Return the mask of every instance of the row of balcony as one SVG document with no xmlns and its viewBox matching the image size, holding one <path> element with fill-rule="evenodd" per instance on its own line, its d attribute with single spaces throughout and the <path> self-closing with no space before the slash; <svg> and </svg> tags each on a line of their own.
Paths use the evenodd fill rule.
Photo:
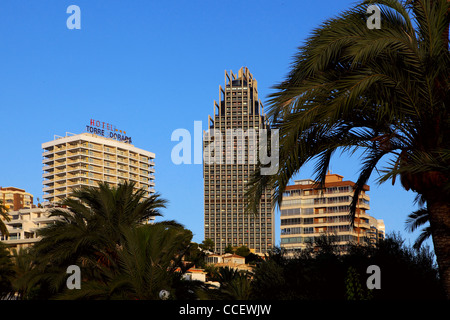
<svg viewBox="0 0 450 320">
<path fill-rule="evenodd" d="M 77 184 L 70 186 L 68 186 L 62 191 L 58 189 L 51 188 L 43 195 L 43 199 L 47 201 L 54 202 L 56 197 L 60 200 L 69 195 L 69 193 L 73 190 L 71 190 L 74 186 L 78 187 L 83 186 L 96 186 L 96 182 L 92 181 L 86 182 L 80 182 Z M 149 188 L 143 188 L 150 193 L 155 193 L 155 188 L 151 187 L 147 187 Z"/>
<path fill-rule="evenodd" d="M 127 165 L 136 167 L 140 167 L 144 164 L 148 167 L 154 166 L 155 162 L 151 160 L 145 161 L 137 161 L 133 159 L 129 159 L 120 157 L 104 157 L 100 155 L 91 154 L 80 152 L 65 156 L 67 155 L 55 157 L 46 157 L 42 160 L 42 164 L 47 164 L 58 162 L 60 164 L 75 163 L 82 161 L 88 162 L 87 159 L 88 157 L 93 159 L 93 161 L 98 161 L 95 163 L 102 164 L 105 162 L 112 162 L 120 164 L 121 163 Z M 77 161 L 72 159 L 77 158 Z M 63 161 L 57 161 L 61 159 Z"/>
<path fill-rule="evenodd" d="M 104 179 L 100 177 L 81 175 L 77 175 L 68 179 L 63 179 L 51 181 L 45 181 L 44 185 L 46 186 L 41 189 L 45 192 L 50 190 L 64 188 L 78 185 L 83 184 L 84 180 L 80 178 L 83 178 L 92 180 L 98 181 L 103 181 L 113 183 L 120 183 L 121 181 L 126 179 L 122 178 L 112 179 Z M 153 186 L 156 184 L 152 181 L 148 181 L 141 179 L 137 179 L 132 177 L 130 178 L 126 178 L 131 181 L 145 184 L 146 185 Z M 58 181 L 66 181 L 63 183 L 58 183 Z"/>
<path fill-rule="evenodd" d="M 79 144 L 68 144 L 63 147 L 54 146 L 51 150 L 47 150 L 42 153 L 43 156 L 47 156 L 53 154 L 57 154 L 74 150 L 79 150 L 83 149 L 90 150 L 95 150 L 100 151 L 104 153 L 109 153 L 115 155 L 129 156 L 134 158 L 138 157 L 138 154 L 131 151 L 119 149 L 118 151 L 115 147 L 106 146 L 102 147 L 96 144 L 86 143 L 82 144 L 78 143 Z M 145 158 L 141 157 L 142 161 L 147 161 Z"/>
<path fill-rule="evenodd" d="M 90 168 L 82 167 L 76 168 L 67 168 L 64 170 L 55 170 L 52 172 L 44 172 L 42 175 L 43 178 L 51 179 L 53 180 L 58 178 L 63 179 L 75 177 L 79 176 L 80 174 L 85 175 L 89 172 L 98 174 L 106 176 L 116 177 L 118 176 L 127 177 L 128 175 L 133 176 L 139 176 L 147 178 L 154 181 L 155 176 L 146 172 L 140 172 L 137 170 L 132 170 L 118 169 L 114 170 L 108 168 L 106 169 L 94 167 Z M 85 173 L 72 173 L 75 172 L 80 172 L 82 171 Z M 56 176 L 53 178 L 51 177 Z"/>
</svg>

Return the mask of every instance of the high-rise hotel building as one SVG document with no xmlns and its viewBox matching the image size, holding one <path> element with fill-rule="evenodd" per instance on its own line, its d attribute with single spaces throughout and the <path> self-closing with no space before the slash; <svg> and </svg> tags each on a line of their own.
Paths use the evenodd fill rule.
<svg viewBox="0 0 450 320">
<path fill-rule="evenodd" d="M 145 189 L 149 197 L 154 191 L 154 153 L 140 149 L 129 143 L 87 132 L 79 134 L 67 134 L 63 137 L 57 136 L 51 141 L 42 144 L 43 154 L 43 198 L 46 204 L 56 204 L 64 198 L 68 196 L 73 189 L 83 186 L 95 186 L 101 181 L 109 183 L 114 186 L 124 181 L 130 181 L 135 182 L 135 187 Z"/>
<path fill-rule="evenodd" d="M 271 250 L 274 244 L 274 215 L 271 206 L 271 195 L 269 191 L 264 194 L 260 203 L 258 215 L 245 213 L 244 194 L 246 190 L 246 185 L 256 167 L 253 150 L 255 143 L 249 143 L 248 137 L 244 136 L 246 132 L 268 128 L 268 124 L 263 112 L 263 107 L 258 97 L 257 82 L 247 68 L 241 68 L 237 74 L 225 72 L 225 87 L 219 86 L 219 102 L 214 101 L 215 112 L 213 117 L 209 116 L 209 129 L 204 134 L 204 149 L 212 141 L 216 142 L 217 135 L 211 138 L 212 132 L 220 132 L 223 142 L 220 148 L 214 150 L 216 159 L 221 153 L 221 161 L 213 162 L 204 157 L 203 165 L 204 183 L 204 233 L 205 239 L 212 239 L 215 245 L 214 252 L 222 254 L 228 245 L 235 247 L 246 246 L 255 253 L 264 253 Z M 240 130 L 244 135 L 235 134 Z"/>
<path fill-rule="evenodd" d="M 315 181 L 310 179 L 296 180 L 294 185 L 287 186 L 285 190 L 280 208 L 281 212 L 281 247 L 288 252 L 294 252 L 307 247 L 308 243 L 314 244 L 314 238 L 324 235 L 336 235 L 337 245 L 344 249 L 349 242 L 372 244 L 384 237 L 384 221 L 371 216 L 367 212 L 370 208 L 369 203 L 370 199 L 367 193 L 371 188 L 365 184 L 359 197 L 353 227 L 350 222 L 349 209 L 352 201 L 355 183 L 351 181 L 344 181 L 341 175 L 330 173 L 326 175 L 324 189 L 320 190 L 316 189 Z"/>
</svg>

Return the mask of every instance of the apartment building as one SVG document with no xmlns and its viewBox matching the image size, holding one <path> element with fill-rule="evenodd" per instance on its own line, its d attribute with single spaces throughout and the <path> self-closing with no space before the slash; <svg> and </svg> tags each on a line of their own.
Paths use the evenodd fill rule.
<svg viewBox="0 0 450 320">
<path fill-rule="evenodd" d="M 48 216 L 50 215 L 49 208 L 38 208 L 25 208 L 17 210 L 7 211 L 11 221 L 4 221 L 5 224 L 9 233 L 8 236 L 0 234 L 0 241 L 7 245 L 9 249 L 16 249 L 25 248 L 31 246 L 40 239 L 36 236 L 36 231 L 41 228 L 45 227 L 50 224 L 53 224 L 56 218 Z"/>
<path fill-rule="evenodd" d="M 27 225 L 27 223 L 30 219 L 31 216 L 36 217 L 41 215 L 41 212 L 45 210 L 36 207 L 33 203 L 33 195 L 20 188 L 14 187 L 0 187 L 0 199 L 8 211 L 9 221 L 2 219 L 3 223 L 6 225 L 9 235 L 7 236 L 0 233 L 0 241 L 14 248 L 22 246 L 27 246 L 34 241 L 30 240 L 33 236 L 34 231 L 30 230 L 36 225 Z M 25 229 L 23 226 L 25 224 Z"/>
<path fill-rule="evenodd" d="M 337 244 L 344 249 L 348 242 L 357 243 L 373 243 L 384 236 L 384 224 L 382 220 L 378 220 L 370 216 L 368 212 L 370 208 L 369 186 L 365 184 L 359 198 L 353 227 L 350 220 L 349 210 L 353 197 L 355 183 L 351 181 L 344 181 L 342 175 L 327 173 L 323 190 L 316 189 L 315 181 L 310 179 L 296 180 L 294 185 L 289 185 L 285 190 L 280 208 L 281 212 L 281 247 L 290 253 L 306 248 L 309 243 L 313 243 L 314 239 L 322 235 L 336 235 Z"/>
<path fill-rule="evenodd" d="M 56 204 L 69 195 L 73 189 L 83 186 L 95 186 L 101 181 L 107 182 L 114 186 L 125 181 L 135 182 L 137 188 L 141 188 L 147 191 L 148 196 L 154 192 L 154 153 L 140 149 L 129 143 L 85 132 L 80 134 L 67 134 L 63 137 L 56 135 L 54 140 L 42 144 L 43 154 L 43 194 L 44 205 L 51 205 Z"/>
<path fill-rule="evenodd" d="M 223 254 L 227 245 L 235 247 L 246 246 L 256 253 L 264 253 L 270 251 L 274 244 L 274 216 L 270 200 L 270 191 L 265 192 L 258 207 L 258 215 L 248 214 L 244 212 L 245 205 L 244 198 L 247 183 L 256 168 L 254 145 L 243 135 L 233 135 L 239 131 L 246 135 L 250 130 L 258 131 L 269 127 L 263 112 L 263 107 L 261 102 L 258 98 L 257 82 L 247 68 L 241 68 L 236 76 L 232 71 L 225 73 L 225 87 L 219 86 L 219 102 L 214 101 L 215 112 L 213 117 L 209 117 L 209 129 L 204 134 L 204 153 L 209 141 L 217 142 L 217 134 L 211 139 L 212 133 L 218 132 L 225 141 L 215 151 L 215 155 L 223 161 L 209 162 L 208 154 L 203 162 L 204 188 L 204 233 L 205 239 L 212 239 L 215 245 L 214 252 Z"/>
<path fill-rule="evenodd" d="M 14 187 L 0 187 L 0 199 L 7 209 L 12 210 L 19 210 L 23 208 L 28 209 L 32 208 L 33 204 L 33 195 L 27 192 L 23 189 L 18 188 Z"/>
</svg>

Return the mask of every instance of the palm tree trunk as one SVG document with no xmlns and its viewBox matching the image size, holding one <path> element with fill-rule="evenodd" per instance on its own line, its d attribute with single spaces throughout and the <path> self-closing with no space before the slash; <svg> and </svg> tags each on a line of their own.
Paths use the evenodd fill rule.
<svg viewBox="0 0 450 320">
<path fill-rule="evenodd" d="M 430 197 L 427 202 L 430 218 L 430 224 L 434 248 L 437 260 L 441 282 L 447 298 L 450 299 L 450 202 L 445 199 L 434 197 Z"/>
</svg>

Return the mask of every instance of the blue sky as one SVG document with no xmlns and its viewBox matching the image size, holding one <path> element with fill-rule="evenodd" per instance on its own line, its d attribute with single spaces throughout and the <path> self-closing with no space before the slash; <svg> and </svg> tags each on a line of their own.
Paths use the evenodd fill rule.
<svg viewBox="0 0 450 320">
<path fill-rule="evenodd" d="M 74 0 L 1 0 L 0 5 L 0 96 L 2 151 L 0 159 L 0 186 L 14 186 L 23 188 L 42 200 L 42 155 L 41 144 L 67 132 L 82 133 L 91 118 L 111 123 L 124 130 L 132 137 L 134 146 L 156 153 L 156 190 L 170 203 L 164 212 L 164 219 L 175 219 L 194 232 L 194 241 L 201 242 L 203 238 L 203 187 L 202 164 L 176 165 L 171 162 L 171 150 L 178 143 L 171 141 L 171 132 L 182 127 L 193 133 L 194 121 L 202 121 L 206 130 L 208 115 L 213 113 L 213 101 L 219 98 L 219 85 L 224 85 L 224 70 L 236 71 L 246 65 L 258 81 L 259 97 L 264 104 L 274 85 L 283 80 L 289 69 L 294 54 L 313 29 L 325 20 L 350 7 L 355 1 L 339 0 L 310 1 L 248 0 L 210 1 Z M 416 209 L 413 205 L 414 193 L 403 190 L 399 184 L 386 183 L 380 186 L 374 183 L 378 176 L 375 172 L 370 179 L 371 215 L 385 221 L 387 232 L 398 231 L 411 243 L 417 235 L 404 232 L 404 222 L 408 213 Z M 345 180 L 356 180 L 360 165 L 358 157 L 335 155 L 331 167 L 333 172 L 343 175 Z M 81 8 L 81 30 L 70 30 L 66 27 L 67 7 L 73 4 Z M 311 178 L 311 166 L 306 166 L 296 178 Z M 279 244 L 279 212 L 276 212 L 276 244 Z"/>
</svg>

